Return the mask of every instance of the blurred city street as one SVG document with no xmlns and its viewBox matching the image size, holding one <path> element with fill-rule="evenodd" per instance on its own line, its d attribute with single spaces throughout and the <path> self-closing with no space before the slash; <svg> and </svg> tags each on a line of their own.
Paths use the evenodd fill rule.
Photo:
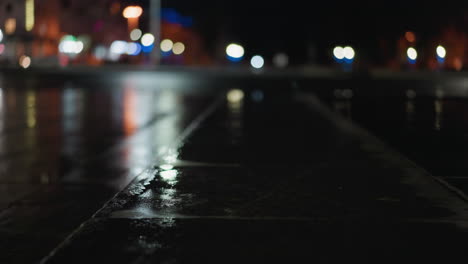
<svg viewBox="0 0 468 264">
<path fill-rule="evenodd" d="M 0 263 L 238 263 L 295 262 L 307 259 L 319 263 L 335 263 L 347 261 L 366 263 L 422 262 L 427 263 L 452 263 L 466 256 L 463 241 L 468 237 L 467 168 L 465 164 L 468 124 L 464 114 L 467 110 L 467 76 L 463 74 L 390 74 L 382 72 L 359 74 L 336 72 L 272 72 L 188 69 L 130 70 L 122 68 L 80 69 L 5 71 L 0 75 L 0 240 Z"/>
<path fill-rule="evenodd" d="M 468 240 L 468 8 L 468 1 L 433 2 L 396 0 L 388 1 L 327 1 L 225 0 L 0 0 L 0 264 L 105 263 L 139 264 L 214 263 L 462 263 L 468 259 L 464 241 Z"/>
</svg>

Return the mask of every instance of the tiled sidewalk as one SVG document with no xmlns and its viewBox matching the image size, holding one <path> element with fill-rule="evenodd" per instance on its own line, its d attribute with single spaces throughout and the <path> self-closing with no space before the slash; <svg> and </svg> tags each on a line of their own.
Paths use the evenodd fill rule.
<svg viewBox="0 0 468 264">
<path fill-rule="evenodd" d="M 281 98 L 260 85 L 254 89 L 246 88 L 243 100 L 224 101 L 180 142 L 161 154 L 154 168 L 147 170 L 53 251 L 50 256 L 44 259 L 45 263 L 291 263 L 307 260 L 312 263 L 451 263 L 468 256 L 464 245 L 467 238 L 468 203 L 439 183 L 430 175 L 361 129 L 330 113 L 313 96 L 302 94 Z"/>
</svg>

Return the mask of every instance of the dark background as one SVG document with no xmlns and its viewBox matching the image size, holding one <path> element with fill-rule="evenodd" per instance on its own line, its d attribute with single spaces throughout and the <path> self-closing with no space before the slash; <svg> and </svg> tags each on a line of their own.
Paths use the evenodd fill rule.
<svg viewBox="0 0 468 264">
<path fill-rule="evenodd" d="M 184 15 L 193 16 L 195 29 L 201 33 L 208 45 L 214 45 L 216 39 L 222 38 L 231 39 L 249 47 L 249 51 L 269 55 L 282 51 L 287 52 L 295 61 L 308 60 L 311 55 L 319 62 L 324 62 L 329 56 L 320 51 L 332 45 L 352 45 L 360 50 L 366 50 L 369 56 L 378 59 L 379 41 L 395 41 L 409 30 L 416 32 L 419 39 L 427 38 L 439 33 L 445 28 L 452 25 L 464 29 L 468 29 L 468 1 L 380 1 L 300 1 L 296 0 L 284 1 L 247 0 L 227 1 L 204 0 L 200 1 L 174 0 L 162 0 L 163 7 L 171 7 L 176 9 Z"/>
</svg>

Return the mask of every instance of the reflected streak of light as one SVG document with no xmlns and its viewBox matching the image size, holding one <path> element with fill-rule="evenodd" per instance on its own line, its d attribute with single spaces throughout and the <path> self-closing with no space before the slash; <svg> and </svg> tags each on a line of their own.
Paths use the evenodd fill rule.
<svg viewBox="0 0 468 264">
<path fill-rule="evenodd" d="M 169 164 L 173 164 L 177 162 L 178 154 L 175 150 L 172 149 L 168 151 L 163 155 L 163 158 L 162 158 L 164 162 Z"/>
<path fill-rule="evenodd" d="M 435 116 L 435 122 L 434 126 L 436 130 L 441 130 L 442 126 L 443 105 L 443 102 L 440 100 L 435 100 L 434 104 Z"/>
<path fill-rule="evenodd" d="M 414 102 L 412 98 L 409 98 L 406 102 L 406 117 L 407 125 L 410 126 L 411 126 L 414 120 L 415 113 L 416 107 Z"/>
<path fill-rule="evenodd" d="M 31 64 L 31 58 L 28 56 L 27 56 L 24 55 L 20 57 L 19 62 L 20 66 L 25 69 L 27 69 Z"/>
<path fill-rule="evenodd" d="M 135 90 L 133 89 L 125 89 L 124 92 L 124 131 L 126 135 L 130 135 L 134 133 L 137 127 L 136 121 L 135 118 L 135 113 L 136 97 Z"/>
<path fill-rule="evenodd" d="M 36 117 L 36 95 L 34 91 L 28 91 L 26 95 L 26 117 L 27 125 L 29 128 L 33 128 L 35 127 L 37 122 Z"/>
<path fill-rule="evenodd" d="M 176 204 L 181 200 L 175 198 L 176 196 L 177 191 L 174 189 L 164 189 L 160 197 L 162 204 L 160 205 L 164 208 L 172 208 L 176 206 Z"/>
<path fill-rule="evenodd" d="M 4 89 L 0 88 L 0 131 L 3 131 L 4 127 L 4 118 L 3 120 L 4 112 L 4 101 L 3 90 Z"/>
<path fill-rule="evenodd" d="M 165 165 L 161 165 L 159 168 L 165 171 L 173 170 L 174 166 L 169 164 L 163 164 Z"/>
<path fill-rule="evenodd" d="M 176 179 L 178 175 L 178 171 L 176 170 L 168 170 L 166 171 L 162 171 L 160 172 L 161 178 L 167 182 L 174 182 Z"/>
<path fill-rule="evenodd" d="M 242 101 L 244 97 L 244 92 L 242 90 L 238 89 L 231 89 L 227 94 L 227 99 L 229 103 L 238 103 Z"/>
</svg>

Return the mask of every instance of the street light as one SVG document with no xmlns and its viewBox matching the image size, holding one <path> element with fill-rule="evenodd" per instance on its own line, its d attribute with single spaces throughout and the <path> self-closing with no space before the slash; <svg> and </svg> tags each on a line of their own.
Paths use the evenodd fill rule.
<svg viewBox="0 0 468 264">
<path fill-rule="evenodd" d="M 242 60 L 243 56 L 244 56 L 245 52 L 244 48 L 241 45 L 233 43 L 231 44 L 229 44 L 226 49 L 226 53 L 229 60 L 235 62 Z"/>
<path fill-rule="evenodd" d="M 252 57 L 251 62 L 251 66 L 256 69 L 261 69 L 264 65 L 264 59 L 263 57 L 259 55 L 254 55 L 256 56 Z"/>
<path fill-rule="evenodd" d="M 333 50 L 333 55 L 336 60 L 340 61 L 344 59 L 344 51 L 343 47 L 339 46 L 336 46 Z"/>
<path fill-rule="evenodd" d="M 177 55 L 181 55 L 185 50 L 185 45 L 183 43 L 179 42 L 178 42 L 174 44 L 172 49 L 174 54 Z"/>
<path fill-rule="evenodd" d="M 150 33 L 148 33 L 144 34 L 141 38 L 141 43 L 144 47 L 148 47 L 154 44 L 155 40 L 155 39 L 154 35 Z"/>
<path fill-rule="evenodd" d="M 166 39 L 162 41 L 160 45 L 161 51 L 166 52 L 166 53 L 171 51 L 172 50 L 174 45 L 173 41 L 169 40 L 170 39 Z"/>
<path fill-rule="evenodd" d="M 447 53 L 445 48 L 443 46 L 439 45 L 436 49 L 437 58 L 438 62 L 442 64 L 443 62 L 444 64 L 445 58 Z"/>
<path fill-rule="evenodd" d="M 353 48 L 349 46 L 348 46 L 344 48 L 343 51 L 344 58 L 350 61 L 352 61 L 353 60 L 355 56 L 355 52 Z"/>
<path fill-rule="evenodd" d="M 140 29 L 136 28 L 137 29 L 133 29 L 130 33 L 130 38 L 132 41 L 136 41 L 140 39 L 142 35 L 142 31 Z"/>
<path fill-rule="evenodd" d="M 126 18 L 128 21 L 128 28 L 129 32 L 132 32 L 132 30 L 138 28 L 138 20 L 141 15 L 142 15 L 143 11 L 143 9 L 139 6 L 129 6 L 124 9 L 122 14 L 124 18 Z"/>
<path fill-rule="evenodd" d="M 411 47 L 407 49 L 407 55 L 409 62 L 409 63 L 413 64 L 415 63 L 418 56 L 418 54 L 415 48 Z"/>
</svg>

